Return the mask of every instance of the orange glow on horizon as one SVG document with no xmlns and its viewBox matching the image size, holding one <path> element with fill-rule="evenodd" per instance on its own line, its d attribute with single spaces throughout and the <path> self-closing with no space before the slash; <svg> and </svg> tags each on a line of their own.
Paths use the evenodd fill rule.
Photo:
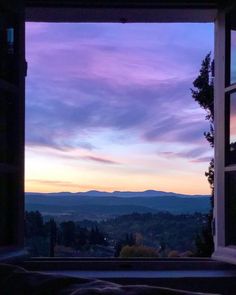
<svg viewBox="0 0 236 295">
<path fill-rule="evenodd" d="M 117 191 L 130 191 L 135 192 L 149 190 L 154 190 L 187 194 L 210 194 L 210 189 L 206 179 L 200 176 L 197 179 L 196 176 L 188 177 L 187 181 L 180 175 L 171 181 L 171 183 L 169 179 L 161 179 L 159 187 L 156 183 L 156 178 L 152 179 L 149 177 L 147 177 L 146 185 L 144 178 L 142 183 L 139 178 L 136 182 L 129 183 L 129 181 L 119 182 L 115 185 L 109 186 L 109 182 L 107 185 L 103 185 L 99 184 L 99 179 L 96 184 L 91 185 L 87 184 L 79 184 L 70 182 L 51 180 L 27 179 L 25 184 L 26 188 L 26 192 L 50 193 L 55 192 L 63 192 L 63 191 L 75 193 L 78 192 L 83 192 L 93 190 L 110 192 Z"/>
<path fill-rule="evenodd" d="M 38 148 L 32 149 L 27 150 L 28 156 L 26 160 L 25 190 L 28 192 L 42 192 L 42 193 L 67 191 L 68 192 L 80 192 L 94 190 L 111 192 L 116 191 L 136 191 L 155 190 L 180 193 L 189 194 L 210 194 L 210 188 L 204 173 L 199 173 L 199 171 L 205 171 L 208 163 L 191 163 L 190 161 L 181 159 L 164 158 L 153 155 L 146 156 L 140 155 L 134 155 L 129 157 L 129 159 L 124 158 L 122 164 L 105 164 L 79 158 L 75 160 L 73 156 L 73 152 L 70 152 L 71 158 L 63 157 L 61 152 L 56 151 L 54 156 L 52 150 Z"/>
</svg>

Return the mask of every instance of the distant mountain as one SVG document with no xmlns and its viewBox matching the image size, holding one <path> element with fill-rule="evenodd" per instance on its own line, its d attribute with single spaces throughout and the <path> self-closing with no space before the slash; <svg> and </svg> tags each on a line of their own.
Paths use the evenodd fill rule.
<svg viewBox="0 0 236 295">
<path fill-rule="evenodd" d="M 108 192 L 93 190 L 89 190 L 91 191 L 83 192 L 78 192 L 74 193 L 68 192 L 45 193 L 44 194 L 40 193 L 26 193 L 26 195 L 37 195 L 58 196 L 79 196 L 100 197 L 110 196 L 117 197 L 125 197 L 129 198 L 134 197 L 154 197 L 167 196 L 188 197 L 209 197 L 209 195 L 195 195 L 181 194 L 172 192 L 168 192 L 153 190 L 148 190 L 139 192 L 127 191 L 120 191 Z"/>
<path fill-rule="evenodd" d="M 75 220 L 88 219 L 99 220 L 125 214 L 129 214 L 134 212 L 141 213 L 167 211 L 175 214 L 201 212 L 204 213 L 208 212 L 210 208 L 210 197 L 206 195 L 187 195 L 161 191 L 149 190 L 142 192 L 125 192 L 117 191 L 110 193 L 93 190 L 88 192 L 68 193 L 70 192 L 48 193 L 25 193 L 25 202 L 26 210 L 30 211 L 37 210 L 47 217 L 53 216 L 58 219 L 63 220 L 67 219 Z"/>
</svg>

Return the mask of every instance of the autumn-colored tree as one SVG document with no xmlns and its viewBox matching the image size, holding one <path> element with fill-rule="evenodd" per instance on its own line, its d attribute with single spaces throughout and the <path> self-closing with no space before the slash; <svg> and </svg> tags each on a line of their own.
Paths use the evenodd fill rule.
<svg viewBox="0 0 236 295">
<path fill-rule="evenodd" d="M 123 247 L 120 253 L 120 257 L 122 258 L 139 257 L 159 257 L 159 251 L 156 249 L 155 248 L 141 245 L 137 245 L 129 246 L 127 245 Z"/>
</svg>

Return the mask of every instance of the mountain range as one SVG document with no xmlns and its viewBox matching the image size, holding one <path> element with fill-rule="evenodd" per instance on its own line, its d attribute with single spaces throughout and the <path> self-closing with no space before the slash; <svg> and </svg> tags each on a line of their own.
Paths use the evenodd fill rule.
<svg viewBox="0 0 236 295">
<path fill-rule="evenodd" d="M 140 192 L 121 191 L 105 192 L 90 190 L 92 191 L 73 193 L 68 192 L 48 193 L 25 193 L 25 206 L 27 211 L 40 211 L 45 218 L 53 217 L 60 220 L 80 220 L 84 219 L 99 220 L 135 212 L 140 213 L 156 213 L 162 211 L 169 212 L 175 214 L 182 214 L 198 212 L 205 213 L 209 212 L 210 208 L 210 197 L 207 195 L 190 195 L 151 190 Z"/>
</svg>

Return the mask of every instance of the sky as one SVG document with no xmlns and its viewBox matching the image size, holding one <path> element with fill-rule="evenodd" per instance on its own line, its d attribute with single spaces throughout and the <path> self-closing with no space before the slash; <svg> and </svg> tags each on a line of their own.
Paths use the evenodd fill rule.
<svg viewBox="0 0 236 295">
<path fill-rule="evenodd" d="M 205 119 L 205 111 L 201 109 L 191 96 L 192 83 L 199 73 L 201 62 L 208 52 L 213 52 L 214 32 L 213 24 L 92 24 L 26 23 L 26 54 L 28 65 L 28 74 L 26 82 L 26 191 L 35 192 L 54 192 L 65 191 L 76 192 L 92 190 L 109 191 L 142 191 L 151 189 L 191 194 L 210 194 L 209 184 L 204 174 L 213 152 L 202 134 L 209 129 L 209 124 Z"/>
</svg>

